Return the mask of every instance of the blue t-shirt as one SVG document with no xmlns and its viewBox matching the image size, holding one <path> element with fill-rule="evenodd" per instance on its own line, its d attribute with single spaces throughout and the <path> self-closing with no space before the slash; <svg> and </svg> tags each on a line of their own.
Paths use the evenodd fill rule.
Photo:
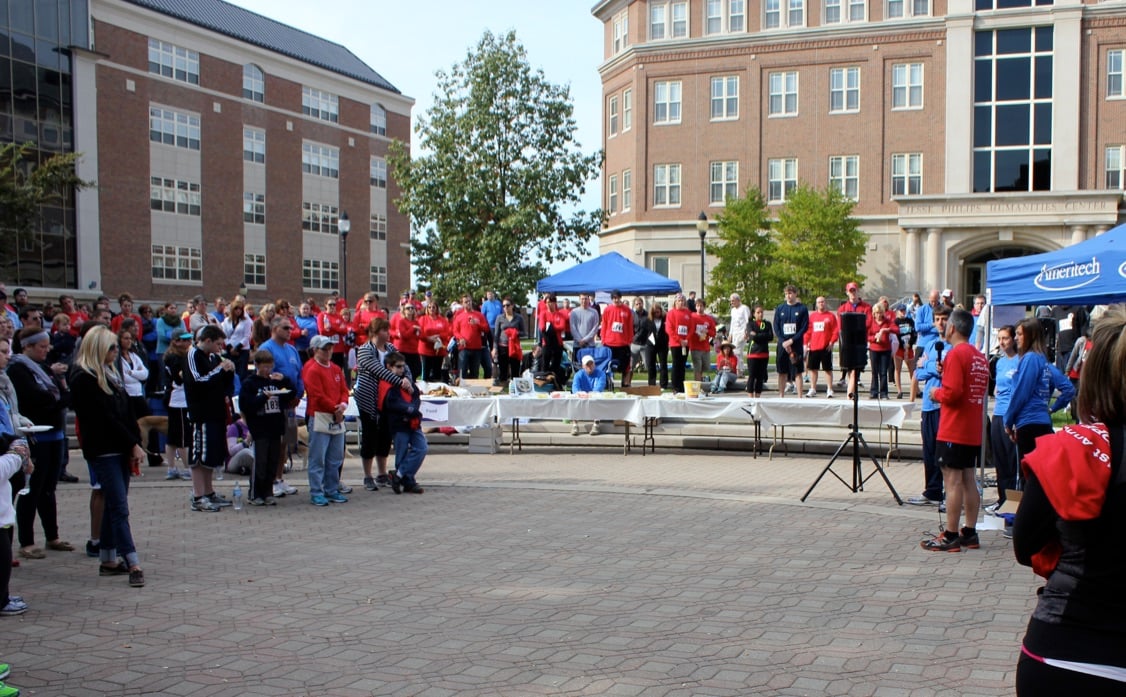
<svg viewBox="0 0 1126 697">
<path fill-rule="evenodd" d="M 997 361 L 995 367 L 995 390 L 993 415 L 1003 417 L 1008 409 L 1011 398 L 1013 382 L 1020 360 L 1019 354 L 1011 357 L 1003 355 Z"/>
<path fill-rule="evenodd" d="M 275 365 L 274 370 L 289 379 L 294 385 L 296 392 L 294 397 L 299 399 L 304 393 L 304 386 L 301 376 L 302 363 L 296 348 L 285 343 L 278 344 L 273 338 L 261 344 L 260 348 L 269 351 L 274 358 Z"/>
<path fill-rule="evenodd" d="M 488 323 L 490 329 L 495 326 L 496 318 L 503 313 L 503 307 L 501 301 L 495 299 L 491 300 L 486 300 L 481 304 L 480 311 L 485 317 Z"/>
<path fill-rule="evenodd" d="M 930 412 L 940 409 L 940 404 L 932 400 L 930 395 L 931 389 L 941 387 L 941 377 L 935 368 L 937 361 L 937 353 L 934 340 L 922 352 L 916 370 L 916 376 L 922 392 L 922 412 Z M 944 352 L 950 349 L 945 347 Z"/>
<path fill-rule="evenodd" d="M 587 373 L 585 369 L 580 369 L 575 374 L 573 379 L 572 390 L 573 393 L 584 392 L 601 392 L 605 390 L 606 384 L 606 375 L 601 371 L 595 370 L 592 375 Z"/>
</svg>

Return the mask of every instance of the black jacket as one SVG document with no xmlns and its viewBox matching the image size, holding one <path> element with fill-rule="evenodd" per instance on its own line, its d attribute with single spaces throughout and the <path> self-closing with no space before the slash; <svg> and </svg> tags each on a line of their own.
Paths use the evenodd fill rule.
<svg viewBox="0 0 1126 697">
<path fill-rule="evenodd" d="M 76 416 L 83 455 L 87 460 L 101 455 L 118 454 L 130 454 L 134 446 L 141 444 L 140 432 L 124 389 L 115 386 L 111 387 L 112 394 L 106 394 L 99 386 L 96 377 L 80 369 L 74 369 L 71 375 L 71 403 Z"/>
<path fill-rule="evenodd" d="M 188 353 L 183 372 L 184 385 L 189 419 L 196 423 L 221 420 L 226 421 L 227 415 L 226 398 L 232 394 L 234 373 L 221 368 L 222 359 L 217 354 L 209 354 L 193 346 Z"/>
</svg>

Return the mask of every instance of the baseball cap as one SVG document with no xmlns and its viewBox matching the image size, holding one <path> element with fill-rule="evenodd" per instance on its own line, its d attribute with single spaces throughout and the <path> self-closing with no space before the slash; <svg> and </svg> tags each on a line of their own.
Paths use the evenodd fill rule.
<svg viewBox="0 0 1126 697">
<path fill-rule="evenodd" d="M 329 347 L 336 343 L 337 343 L 336 338 L 323 335 L 316 335 L 310 341 L 310 347 L 315 350 Z"/>
<path fill-rule="evenodd" d="M 849 282 L 846 286 L 846 291 L 860 290 L 859 289 L 858 284 L 854 282 Z"/>
<path fill-rule="evenodd" d="M 194 335 L 190 332 L 182 332 L 177 334 L 175 338 L 182 340 L 192 340 Z"/>
<path fill-rule="evenodd" d="M 594 357 L 588 354 L 582 360 L 582 365 L 593 364 L 595 363 Z"/>
<path fill-rule="evenodd" d="M 952 290 L 948 288 L 942 291 L 941 296 L 945 298 L 952 298 L 953 294 Z"/>
</svg>

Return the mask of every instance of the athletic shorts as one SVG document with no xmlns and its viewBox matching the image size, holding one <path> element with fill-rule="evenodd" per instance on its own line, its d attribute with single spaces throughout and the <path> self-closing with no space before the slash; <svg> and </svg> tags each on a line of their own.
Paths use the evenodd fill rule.
<svg viewBox="0 0 1126 697">
<path fill-rule="evenodd" d="M 905 348 L 902 344 L 895 352 L 895 357 L 901 359 L 908 361 L 913 361 L 915 357 L 914 347 L 909 346 Z"/>
<path fill-rule="evenodd" d="M 185 447 L 189 445 L 188 441 L 191 431 L 191 426 L 188 420 L 186 408 L 168 407 L 168 422 L 167 445 L 179 448 Z"/>
<path fill-rule="evenodd" d="M 833 371 L 832 358 L 832 352 L 831 348 L 819 350 L 810 350 L 808 357 L 808 369 L 812 371 L 827 371 L 831 373 Z"/>
<path fill-rule="evenodd" d="M 791 363 L 793 363 L 793 371 L 795 375 L 800 374 L 804 372 L 804 367 L 803 356 L 799 355 L 795 353 L 794 360 L 791 361 L 789 354 L 784 350 L 779 349 L 776 354 L 776 372 L 780 375 L 788 375 L 791 367 Z"/>
<path fill-rule="evenodd" d="M 390 452 L 392 439 L 389 431 L 388 420 L 382 418 L 374 419 L 361 412 L 360 417 L 360 453 L 362 459 L 370 459 L 374 457 L 387 457 Z"/>
<path fill-rule="evenodd" d="M 203 466 L 214 470 L 224 468 L 228 457 L 228 449 L 226 435 L 226 424 L 224 420 L 193 423 L 192 436 L 192 442 L 189 453 L 189 460 L 190 466 Z"/>
<path fill-rule="evenodd" d="M 967 445 L 938 440 L 936 444 L 936 463 L 939 467 L 958 470 L 971 469 L 976 466 L 978 457 L 980 453 L 980 446 Z"/>
</svg>

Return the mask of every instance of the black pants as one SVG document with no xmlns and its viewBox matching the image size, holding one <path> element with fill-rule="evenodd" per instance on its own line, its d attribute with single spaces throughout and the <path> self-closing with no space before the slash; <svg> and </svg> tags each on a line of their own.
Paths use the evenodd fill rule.
<svg viewBox="0 0 1126 697">
<path fill-rule="evenodd" d="M 990 442 L 992 459 L 996 472 L 997 486 L 999 501 L 1005 502 L 1005 489 L 1015 489 L 1017 484 L 1017 473 L 1016 444 L 1012 442 L 1004 428 L 1003 416 L 992 416 L 990 426 Z"/>
<path fill-rule="evenodd" d="M 420 355 L 416 353 L 403 353 L 405 362 L 409 369 L 411 375 L 414 380 L 422 379 L 422 361 Z"/>
<path fill-rule="evenodd" d="M 29 448 L 31 457 L 36 466 L 30 478 L 30 492 L 19 499 L 16 510 L 19 543 L 21 547 L 33 546 L 35 541 L 34 532 L 34 521 L 37 513 L 47 541 L 59 539 L 56 500 L 56 491 L 59 467 L 64 440 L 45 441 L 38 441 L 31 443 Z"/>
<path fill-rule="evenodd" d="M 498 368 L 498 381 L 503 382 L 508 381 L 512 377 L 518 377 L 520 374 L 520 367 L 521 359 L 513 358 L 508 355 L 508 346 L 497 346 L 498 356 L 497 362 Z"/>
<path fill-rule="evenodd" d="M 764 390 L 767 375 L 767 371 L 769 358 L 766 357 L 748 359 L 748 373 L 747 392 L 754 395 L 761 394 Z"/>
<path fill-rule="evenodd" d="M 1036 447 L 1035 441 L 1038 437 L 1051 434 L 1054 432 L 1050 424 L 1030 424 L 1017 428 L 1017 448 L 1018 458 L 1022 458 L 1034 451 Z"/>
<path fill-rule="evenodd" d="M 442 370 L 443 356 L 437 356 L 423 355 L 422 360 L 424 379 L 427 382 L 442 382 Z"/>
<path fill-rule="evenodd" d="M 892 362 L 892 355 L 890 351 L 879 351 L 869 350 L 870 361 L 872 368 L 872 383 L 870 387 L 870 397 L 875 398 L 879 397 L 886 398 L 888 395 L 888 374 L 889 366 Z"/>
<path fill-rule="evenodd" d="M 273 495 L 273 485 L 278 463 L 281 457 L 283 437 L 278 435 L 271 437 L 254 437 L 254 463 L 253 472 L 249 495 L 251 499 L 258 498 L 264 499 Z"/>
<path fill-rule="evenodd" d="M 642 350 L 642 355 L 645 362 L 648 378 L 648 383 L 651 387 L 657 383 L 658 376 L 657 372 L 659 369 L 659 384 L 662 389 L 668 388 L 669 381 L 668 368 L 668 347 L 658 348 L 652 345 L 646 345 Z"/>
<path fill-rule="evenodd" d="M 684 392 L 684 385 L 687 356 L 687 351 L 679 346 L 671 347 L 672 362 L 671 379 L 672 388 L 674 392 Z"/>
<path fill-rule="evenodd" d="M 1016 693 L 1018 697 L 1056 697 L 1069 694 L 1082 695 L 1086 697 L 1116 697 L 1126 694 L 1126 683 L 1116 681 L 1049 665 L 1035 660 L 1022 653 L 1018 661 L 1016 680 Z"/>
<path fill-rule="evenodd" d="M 921 495 L 932 501 L 944 501 L 944 484 L 941 470 L 937 463 L 936 448 L 938 428 L 940 419 L 940 410 L 922 411 L 921 422 L 921 431 L 924 466 L 925 488 Z"/>
</svg>

